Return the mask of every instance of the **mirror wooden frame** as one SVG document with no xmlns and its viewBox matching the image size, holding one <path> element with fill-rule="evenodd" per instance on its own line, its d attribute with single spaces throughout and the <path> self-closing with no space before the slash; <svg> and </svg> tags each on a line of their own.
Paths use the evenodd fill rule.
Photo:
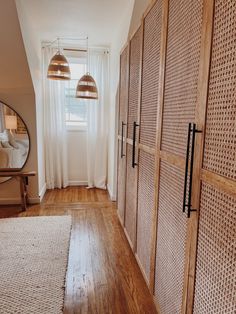
<svg viewBox="0 0 236 314">
<path fill-rule="evenodd" d="M 19 113 L 9 105 L 4 102 L 5 101 L 0 100 L 0 104 L 2 104 L 8 107 L 20 118 L 24 125 L 26 129 L 29 141 L 29 145 L 28 152 L 27 156 L 23 165 L 21 168 L 0 168 L 0 172 L 17 172 L 15 173 L 22 171 L 26 164 L 29 158 L 31 150 L 31 139 L 30 135 L 29 130 L 25 122 Z M 0 183 L 1 184 L 5 183 L 14 178 L 12 177 L 8 178 L 6 178 L 6 180 Z"/>
</svg>

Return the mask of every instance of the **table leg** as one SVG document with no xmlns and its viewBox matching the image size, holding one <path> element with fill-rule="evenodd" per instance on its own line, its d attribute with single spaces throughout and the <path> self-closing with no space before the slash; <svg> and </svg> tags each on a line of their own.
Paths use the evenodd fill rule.
<svg viewBox="0 0 236 314">
<path fill-rule="evenodd" d="M 20 184 L 21 200 L 21 206 L 23 211 L 26 211 L 27 207 L 28 196 L 27 195 L 27 188 L 26 183 L 27 183 L 25 179 L 27 178 L 24 177 L 20 177 Z"/>
</svg>

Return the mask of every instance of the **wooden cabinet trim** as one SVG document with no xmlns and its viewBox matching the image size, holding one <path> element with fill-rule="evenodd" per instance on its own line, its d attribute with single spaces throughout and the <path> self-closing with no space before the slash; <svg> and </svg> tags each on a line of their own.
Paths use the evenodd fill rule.
<svg viewBox="0 0 236 314">
<path fill-rule="evenodd" d="M 192 197 L 191 203 L 193 208 L 198 210 L 191 213 L 191 216 L 188 221 L 186 250 L 185 267 L 184 286 L 182 306 L 182 313 L 187 314 L 193 313 L 194 297 L 194 291 L 196 267 L 197 247 L 198 232 L 199 212 L 198 213 L 200 200 L 201 184 L 200 176 L 201 172 L 204 148 L 204 141 L 205 127 L 207 103 L 211 57 L 214 17 L 214 0 L 203 0 L 203 13 L 202 36 L 201 44 L 200 63 L 198 85 L 198 93 L 195 118 L 197 129 L 203 132 L 196 135 L 195 152 L 194 157 Z"/>
<path fill-rule="evenodd" d="M 172 153 L 167 152 L 163 151 L 160 151 L 160 159 L 165 161 L 172 165 L 177 167 L 183 170 L 185 169 L 185 160 L 184 158 L 179 156 Z"/>
<path fill-rule="evenodd" d="M 161 141 L 162 133 L 162 127 L 164 99 L 165 70 L 166 62 L 167 41 L 168 25 L 169 0 L 164 0 L 162 3 L 162 25 L 161 36 L 160 59 L 159 84 L 158 98 L 158 102 L 159 112 L 157 112 L 157 120 L 156 139 L 155 160 L 155 208 L 153 208 L 153 214 L 152 237 L 151 251 L 150 272 L 150 290 L 154 295 L 155 283 L 155 278 L 156 256 L 157 230 L 158 224 L 158 212 L 159 190 L 160 163 L 160 160 Z"/>
<path fill-rule="evenodd" d="M 223 191 L 228 194 L 234 196 L 236 196 L 236 181 L 230 179 L 217 174 L 207 170 L 202 169 L 201 172 L 201 177 L 200 175 L 201 181 L 202 181 L 214 186 L 215 187 L 220 190 Z"/>
</svg>

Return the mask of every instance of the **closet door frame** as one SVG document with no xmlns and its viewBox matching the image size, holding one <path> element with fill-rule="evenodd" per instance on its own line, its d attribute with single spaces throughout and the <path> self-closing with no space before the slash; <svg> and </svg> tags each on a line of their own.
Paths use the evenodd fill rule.
<svg viewBox="0 0 236 314">
<path fill-rule="evenodd" d="M 198 99 L 196 107 L 196 112 L 195 121 L 198 130 L 203 130 L 196 136 L 193 175 L 192 202 L 193 208 L 199 209 L 201 185 L 201 179 L 207 176 L 206 171 L 202 171 L 202 167 L 204 143 L 206 113 L 207 105 L 208 87 L 210 66 L 212 39 L 214 16 L 214 0 L 203 0 L 203 17 L 200 61 L 198 85 Z M 159 96 L 158 100 L 160 111 L 158 117 L 159 122 L 157 131 L 156 152 L 156 165 L 155 204 L 152 237 L 152 251 L 151 262 L 150 285 L 150 290 L 154 295 L 155 283 L 155 269 L 158 221 L 158 211 L 160 176 L 160 166 L 161 160 L 167 161 L 171 164 L 185 170 L 185 160 L 172 154 L 161 150 L 162 126 L 164 102 L 165 76 L 165 71 L 168 31 L 168 22 L 169 0 L 163 0 L 163 9 L 161 53 Z M 192 212 L 187 224 L 187 236 L 185 260 L 184 281 L 184 286 L 181 313 L 192 313 L 193 309 L 195 274 L 196 268 L 197 246 L 199 211 Z M 158 311 L 159 306 L 155 300 Z M 208 175 L 208 180 L 213 181 L 211 180 Z"/>
<path fill-rule="evenodd" d="M 235 195 L 236 182 L 213 173 L 202 168 L 203 160 L 205 136 L 207 107 L 212 45 L 213 36 L 215 0 L 203 0 L 203 14 L 201 38 L 200 58 L 197 99 L 195 119 L 196 127 L 201 133 L 196 134 L 193 170 L 192 191 L 191 205 L 196 211 L 192 212 L 187 222 L 187 236 L 185 257 L 184 280 L 181 314 L 189 314 L 193 312 L 197 254 L 199 216 L 199 211 L 201 192 L 201 182 L 209 183 L 228 193 Z M 160 168 L 161 160 L 166 161 L 171 165 L 174 165 L 183 170 L 185 169 L 185 159 L 181 157 L 161 150 L 162 128 L 163 118 L 165 80 L 165 71 L 167 48 L 168 28 L 169 0 L 162 0 L 162 21 L 161 40 L 160 57 L 159 88 L 158 101 L 159 111 L 157 115 L 156 143 L 154 149 L 145 145 L 140 144 L 140 129 L 137 133 L 137 158 L 141 150 L 155 156 L 155 206 L 153 209 L 153 218 L 151 248 L 151 253 L 149 287 L 150 291 L 154 296 L 155 283 L 156 251 L 158 223 L 158 212 L 160 177 Z M 143 59 L 144 27 L 144 20 L 156 2 L 158 0 L 153 0 L 144 14 L 142 20 L 142 60 Z M 142 81 L 143 61 L 141 62 L 142 65 L 140 71 L 140 89 L 138 113 L 139 125 L 140 123 L 142 91 Z M 133 140 L 127 137 L 127 125 L 126 128 L 124 142 L 125 151 L 127 151 L 127 145 L 133 145 Z M 136 198 L 136 239 L 133 250 L 135 254 L 137 250 L 137 225 L 138 203 Z M 129 59 L 130 57 L 130 45 L 128 42 L 122 50 L 122 53 L 129 44 Z M 122 139 L 118 133 L 118 145 Z M 154 298 L 158 312 L 159 306 Z M 127 123 L 128 121 L 128 103 L 127 105 Z M 126 225 L 124 220 L 121 225 Z M 127 158 L 126 160 L 126 170 L 127 168 Z M 124 218 L 125 216 L 125 207 L 124 209 Z"/>
<path fill-rule="evenodd" d="M 159 89 L 157 107 L 160 103 L 160 110 L 157 114 L 157 120 L 159 127 L 157 127 L 156 132 L 155 147 L 153 148 L 140 143 L 140 128 L 138 128 L 136 145 L 137 155 L 137 161 L 141 150 L 155 157 L 155 193 L 154 197 L 155 201 L 155 206 L 152 210 L 153 223 L 152 225 L 150 267 L 149 285 L 146 279 L 146 277 L 139 262 L 137 255 L 137 225 L 138 203 L 138 183 L 137 186 L 136 213 L 136 236 L 135 243 L 133 250 L 138 264 L 151 293 L 154 294 L 155 272 L 156 245 L 157 223 L 158 196 L 159 184 L 159 178 L 161 155 L 161 150 L 160 152 L 161 144 L 162 122 L 162 111 L 164 103 L 164 93 L 165 71 L 165 67 L 167 43 L 168 19 L 168 12 L 169 0 L 162 0 L 162 25 L 161 36 L 160 59 L 160 72 L 159 70 L 160 79 L 158 89 Z M 144 40 L 144 20 L 158 0 L 153 0 L 149 5 L 142 17 L 141 23 L 130 37 L 128 41 L 121 51 L 120 56 L 129 44 L 129 59 L 130 57 L 130 41 L 133 37 L 141 25 L 142 31 L 142 46 L 141 53 L 140 84 L 138 112 L 138 123 L 140 126 L 141 118 L 142 87 L 143 60 Z M 126 208 L 124 208 L 124 219 L 122 222 L 120 216 L 119 218 L 121 223 L 124 228 L 125 233 L 131 247 L 132 246 L 125 230 L 125 214 Z M 126 136 L 125 140 L 126 152 L 127 150 L 127 145 L 133 145 L 133 140 Z M 137 184 L 139 179 L 139 173 L 138 169 L 139 165 L 137 165 Z M 118 133 L 118 145 L 122 138 Z M 127 122 L 128 120 L 128 113 L 129 107 L 127 113 Z M 127 125 L 126 127 L 126 134 L 127 136 Z M 160 307 L 156 304 L 157 309 Z M 120 87 L 119 89 L 119 95 L 120 93 Z M 120 96 L 119 101 L 120 103 Z M 127 172 L 127 165 L 126 170 Z"/>
<path fill-rule="evenodd" d="M 136 171 L 136 182 L 134 182 L 136 191 L 135 208 L 135 239 L 133 245 L 131 242 L 127 233 L 125 225 L 125 219 L 124 222 L 124 231 L 131 247 L 135 255 L 137 248 L 137 223 L 138 195 L 138 176 L 139 170 L 138 172 L 139 162 L 139 148 L 140 130 L 141 108 L 142 77 L 143 59 L 143 53 L 144 31 L 144 24 L 142 20 L 142 22 L 130 37 L 129 40 L 129 86 L 130 88 L 130 74 L 131 46 L 131 41 L 136 34 L 139 30 L 141 27 L 140 56 L 140 60 L 139 81 L 139 85 L 137 111 L 137 123 L 135 147 L 133 147 L 133 139 L 129 138 L 128 133 L 128 123 L 129 107 L 128 105 L 127 126 L 126 148 L 126 152 L 127 150 L 128 145 L 131 146 L 134 151 L 135 151 L 136 161 L 135 167 L 133 171 Z M 126 178 L 127 180 L 127 175 L 128 159 L 126 159 Z M 125 208 L 125 215 L 126 213 L 126 206 Z M 129 88 L 128 90 L 129 93 Z"/>
<path fill-rule="evenodd" d="M 153 242 L 155 237 L 156 224 L 155 222 L 157 215 L 157 208 L 156 204 L 157 194 L 156 196 L 157 188 L 157 183 L 159 179 L 158 170 L 159 164 L 156 163 L 159 161 L 159 155 L 156 148 L 159 141 L 162 141 L 158 138 L 161 136 L 161 127 L 156 126 L 162 122 L 162 117 L 159 115 L 162 111 L 162 105 L 159 112 L 157 109 L 156 124 L 155 143 L 153 147 L 140 143 L 140 129 L 139 127 L 138 148 L 138 156 L 140 156 L 140 152 L 143 152 L 153 156 L 154 158 L 154 162 L 155 172 L 154 177 L 155 187 L 154 202 L 155 206 L 151 209 L 152 213 L 151 238 L 150 266 L 150 274 L 148 279 L 139 259 L 137 252 L 137 233 L 136 236 L 136 245 L 135 254 L 136 260 L 143 275 L 143 277 L 148 287 L 150 292 L 153 296 L 154 289 L 155 275 L 155 260 L 153 263 L 153 258 L 155 259 L 155 243 Z M 161 29 L 160 57 L 159 67 L 160 66 L 159 74 L 158 95 L 158 99 L 156 105 L 162 104 L 164 92 L 164 83 L 165 61 L 165 53 L 167 36 L 167 28 L 166 30 L 168 15 L 168 4 L 169 0 L 159 0 L 162 6 L 161 19 L 162 24 Z M 143 66 L 144 44 L 145 20 L 150 12 L 156 4 L 157 0 L 152 0 L 146 9 L 142 17 L 142 23 L 141 21 L 143 38 L 142 41 L 142 56 L 141 77 L 140 96 L 139 119 L 139 126 L 141 123 L 142 91 L 143 75 Z M 159 305 L 155 301 L 154 296 L 153 298 L 154 302 L 159 314 Z M 138 216 L 138 183 L 137 185 L 137 216 Z M 138 217 L 137 217 L 136 222 L 136 232 L 137 228 Z M 137 179 L 139 183 L 139 170 Z"/>
<path fill-rule="evenodd" d="M 205 182 L 222 191 L 235 196 L 236 192 L 236 182 L 223 176 L 204 169 L 203 168 L 204 146 L 205 141 L 206 123 L 207 114 L 208 96 L 209 81 L 210 77 L 211 55 L 213 39 L 214 23 L 214 18 L 215 0 L 204 0 L 204 13 L 201 54 L 201 69 L 199 77 L 198 100 L 196 111 L 196 123 L 198 129 L 202 130 L 202 133 L 196 137 L 196 152 L 194 160 L 193 177 L 193 188 L 192 201 L 193 207 L 197 209 L 190 219 L 189 224 L 189 233 L 190 235 L 188 243 L 188 252 L 189 259 L 186 260 L 185 284 L 183 306 L 183 313 L 192 313 L 194 304 L 194 296 L 196 272 L 197 251 L 198 239 L 199 212 L 201 193 L 201 183 Z"/>
<path fill-rule="evenodd" d="M 202 36 L 200 60 L 200 66 L 198 86 L 198 93 L 195 120 L 197 130 L 202 131 L 196 135 L 194 161 L 193 168 L 192 195 L 191 202 L 192 206 L 196 211 L 192 212 L 188 222 L 187 233 L 188 234 L 186 250 L 185 271 L 184 289 L 182 307 L 182 313 L 193 313 L 194 295 L 194 291 L 196 272 L 197 248 L 199 217 L 199 212 L 201 191 L 202 169 L 205 137 L 206 119 L 209 79 L 211 59 L 211 54 L 213 34 L 214 14 L 214 0 L 203 0 L 203 15 Z"/>
<path fill-rule="evenodd" d="M 154 296 L 155 282 L 155 277 L 156 255 L 157 232 L 158 224 L 158 214 L 159 192 L 160 169 L 161 157 L 161 148 L 162 126 L 163 119 L 164 97 L 165 73 L 166 56 L 167 46 L 168 24 L 169 0 L 162 0 L 162 25 L 161 36 L 160 59 L 159 84 L 158 101 L 159 112 L 157 112 L 157 120 L 156 139 L 155 162 L 155 206 L 153 209 L 153 217 L 151 249 L 150 274 L 150 290 Z M 160 305 L 156 304 L 158 310 Z"/>
<path fill-rule="evenodd" d="M 162 150 L 161 146 L 163 126 L 164 95 L 165 89 L 165 80 L 166 66 L 167 48 L 169 13 L 169 0 L 163 0 L 164 12 L 163 11 L 162 31 L 161 54 L 159 96 L 158 100 L 160 109 L 158 119 L 159 120 L 157 132 L 156 153 L 156 172 L 155 195 L 155 204 L 153 224 L 152 241 L 151 271 L 150 278 L 150 289 L 154 296 L 155 291 L 156 258 L 158 248 L 157 244 L 158 224 L 159 192 L 160 186 L 160 173 L 161 161 L 165 161 L 170 165 L 175 166 L 184 171 L 185 169 L 185 158 L 166 151 Z M 191 217 L 189 220 L 186 216 L 187 223 L 185 248 L 184 271 L 184 276 L 182 302 L 182 306 L 181 313 L 186 313 L 184 309 L 185 307 L 184 303 L 188 294 L 188 290 L 190 287 L 187 282 L 189 280 L 186 274 L 186 266 L 192 257 L 188 257 L 190 253 L 189 246 L 191 236 L 192 222 L 194 213 L 191 213 Z M 204 85 L 205 82 L 200 81 L 201 71 L 204 72 L 205 63 L 201 67 L 201 63 L 199 68 L 198 89 L 198 93 L 201 92 L 201 86 L 199 86 L 199 81 Z M 154 301 L 159 312 L 160 312 L 160 307 L 157 300 L 154 297 Z M 203 5 L 207 5 L 207 0 L 203 0 Z M 203 21 L 202 26 L 204 23 L 208 24 L 208 21 Z M 203 45 L 201 41 L 201 51 Z M 205 73 L 201 74 L 205 77 Z M 195 164 L 197 162 L 195 156 Z M 194 181 L 198 178 L 194 177 Z M 195 187 L 193 185 L 193 192 Z M 208 15 L 205 19 L 209 18 Z"/>
<path fill-rule="evenodd" d="M 120 55 L 120 66 L 119 89 L 119 107 L 118 120 L 117 141 L 118 148 L 117 151 L 117 158 L 118 156 L 117 165 L 117 200 L 119 197 L 119 187 L 118 183 L 119 177 L 119 165 L 121 157 L 119 153 L 120 152 L 119 147 L 121 147 L 123 141 L 123 146 L 125 149 L 124 153 L 125 163 L 125 175 L 124 173 L 125 178 L 124 183 L 125 181 L 124 192 L 124 205 L 123 203 L 124 208 L 124 212 L 123 217 L 120 217 L 118 208 L 118 217 L 122 226 L 126 225 L 125 224 L 125 208 L 126 198 L 125 200 L 126 195 L 125 190 L 126 192 L 126 158 L 127 160 L 126 153 L 127 133 L 128 112 L 129 98 L 128 100 L 129 94 L 129 69 L 130 49 L 130 45 L 129 41 L 128 41 L 121 50 Z M 121 56 L 125 49 L 128 49 L 128 54 L 127 73 L 126 71 L 127 77 L 127 98 L 125 124 L 124 132 L 123 137 L 119 134 L 120 126 L 121 103 L 121 74 Z"/>
</svg>

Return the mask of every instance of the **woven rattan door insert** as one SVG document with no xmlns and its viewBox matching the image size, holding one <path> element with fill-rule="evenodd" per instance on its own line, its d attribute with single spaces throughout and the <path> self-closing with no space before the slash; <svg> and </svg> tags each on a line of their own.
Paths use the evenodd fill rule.
<svg viewBox="0 0 236 314">
<path fill-rule="evenodd" d="M 141 25 L 130 41 L 130 67 L 129 90 L 128 122 L 127 151 L 127 161 L 126 184 L 126 195 L 125 218 L 125 230 L 130 243 L 133 250 L 135 250 L 136 244 L 136 227 L 137 205 L 137 181 L 138 171 L 137 167 L 138 163 L 137 157 L 139 132 L 139 126 L 141 87 L 141 79 L 142 57 L 142 48 L 143 32 L 143 28 Z"/>
<path fill-rule="evenodd" d="M 200 59 L 203 4 L 203 0 L 198 0 L 194 1 L 188 0 L 169 0 L 169 13 L 167 45 L 165 79 L 161 148 L 160 159 L 160 172 L 159 183 L 157 241 L 156 246 L 155 291 L 155 298 L 162 314 L 174 314 L 181 313 L 184 285 L 184 272 L 186 253 L 187 225 L 187 217 L 183 210 L 184 178 L 184 169 L 188 128 L 188 124 L 195 122 L 195 111 L 197 100 L 197 92 Z"/>
<path fill-rule="evenodd" d="M 223 313 L 231 314 L 236 313 L 236 102 L 235 94 L 236 88 L 236 5 L 236 1 L 215 0 L 215 10 L 212 47 L 212 53 L 209 83 L 205 133 L 205 143 L 203 161 L 203 168 L 201 174 L 202 184 L 201 189 L 197 260 L 194 305 L 194 314 L 218 314 Z"/>
<path fill-rule="evenodd" d="M 125 200 L 126 178 L 126 146 L 127 124 L 128 100 L 128 95 L 129 73 L 129 46 L 128 44 L 121 54 L 120 59 L 120 77 L 119 100 L 119 114 L 118 137 L 118 163 L 117 186 L 117 201 L 118 215 L 120 219 L 122 224 L 124 223 L 125 205 Z"/>
<path fill-rule="evenodd" d="M 136 255 L 145 278 L 149 285 L 150 282 L 150 271 L 152 228 L 153 217 L 155 205 L 155 153 L 157 122 L 157 118 L 159 110 L 158 105 L 158 92 L 159 82 L 160 60 L 160 55 L 162 20 L 162 1 L 158 0 L 148 13 L 144 20 L 143 64 L 142 87 L 141 110 L 140 133 L 139 155 L 138 188 L 138 204 L 137 227 L 137 251 Z"/>
<path fill-rule="evenodd" d="M 236 136 L 236 108 L 235 101 L 236 79 L 236 2 L 223 0 L 156 0 L 145 15 L 141 26 L 132 38 L 129 46 L 122 51 L 121 58 L 119 133 L 118 194 L 118 213 L 143 274 L 156 301 L 158 312 L 165 314 L 191 313 L 198 314 L 236 314 Z M 132 140 L 136 129 L 136 142 Z M 186 154 L 187 142 L 190 144 Z"/>
</svg>

